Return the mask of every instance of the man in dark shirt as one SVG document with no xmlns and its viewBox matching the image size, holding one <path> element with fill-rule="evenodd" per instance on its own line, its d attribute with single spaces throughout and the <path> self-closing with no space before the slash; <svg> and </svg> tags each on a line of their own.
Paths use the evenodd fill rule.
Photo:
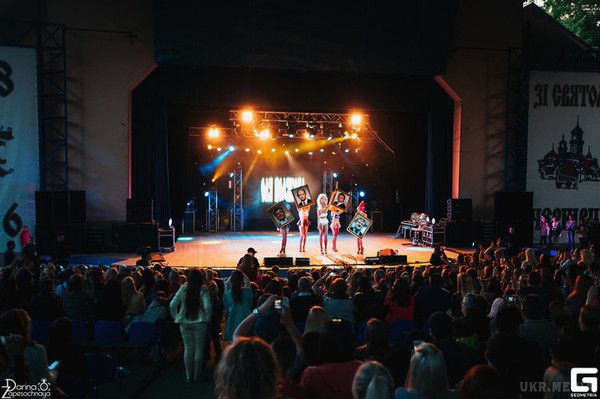
<svg viewBox="0 0 600 399">
<path fill-rule="evenodd" d="M 308 313 L 313 306 L 321 306 L 321 298 L 312 292 L 310 280 L 306 277 L 303 277 L 298 280 L 298 291 L 293 293 L 290 299 L 290 308 L 294 322 L 301 323 L 306 321 Z"/>
<path fill-rule="evenodd" d="M 6 243 L 7 250 L 4 253 L 4 266 L 7 266 L 13 263 L 16 258 L 14 251 L 16 247 L 16 245 L 14 241 L 11 240 Z"/>
<path fill-rule="evenodd" d="M 68 259 L 70 255 L 67 244 L 65 242 L 65 236 L 61 233 L 57 235 L 56 240 L 52 249 L 52 260 L 54 264 L 66 266 L 68 263 Z"/>
<path fill-rule="evenodd" d="M 433 313 L 438 311 L 447 312 L 451 310 L 452 304 L 451 294 L 442 287 L 442 279 L 440 275 L 436 273 L 431 273 L 429 280 L 429 285 L 421 288 L 418 290 L 415 296 L 414 320 L 421 326 L 426 322 Z"/>
<path fill-rule="evenodd" d="M 251 281 L 255 281 L 257 277 L 257 272 L 259 268 L 259 263 L 255 256 L 257 252 L 254 248 L 250 247 L 245 255 L 238 261 L 237 268 L 246 274 L 246 275 Z"/>
<path fill-rule="evenodd" d="M 441 312 L 436 312 L 429 318 L 429 330 L 435 344 L 442 353 L 446 364 L 450 389 L 455 387 L 461 381 L 468 370 L 473 366 L 481 362 L 474 350 L 462 343 L 456 341 L 453 337 L 453 325 L 452 318 L 445 313 Z"/>
</svg>

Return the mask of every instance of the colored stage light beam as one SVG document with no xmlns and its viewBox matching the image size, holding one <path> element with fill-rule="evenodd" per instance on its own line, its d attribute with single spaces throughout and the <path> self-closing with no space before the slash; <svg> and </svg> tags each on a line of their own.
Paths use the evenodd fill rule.
<svg viewBox="0 0 600 399">
<path fill-rule="evenodd" d="M 244 173 L 243 176 L 243 184 L 245 185 L 253 171 L 255 166 L 258 159 L 258 155 L 255 155 L 255 156 L 248 168 Z"/>
<path fill-rule="evenodd" d="M 217 167 L 219 165 L 223 162 L 232 151 L 228 149 L 218 156 L 218 157 L 206 164 L 205 164 L 198 168 L 198 172 L 202 174 L 203 175 L 207 175 L 214 171 Z"/>
</svg>

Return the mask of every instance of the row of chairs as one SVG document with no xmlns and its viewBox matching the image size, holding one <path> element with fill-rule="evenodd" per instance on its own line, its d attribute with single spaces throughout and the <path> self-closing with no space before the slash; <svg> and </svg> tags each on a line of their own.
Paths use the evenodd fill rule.
<svg viewBox="0 0 600 399">
<path fill-rule="evenodd" d="M 398 343 L 403 342 L 406 337 L 409 333 L 417 328 L 416 323 L 412 320 L 397 320 L 392 322 L 389 327 L 388 338 L 391 343 Z M 366 339 L 365 334 L 367 321 L 362 321 L 357 326 L 355 330 L 355 341 L 357 345 L 363 345 Z M 300 334 L 303 334 L 305 326 L 305 322 L 295 322 L 295 325 Z"/>
<path fill-rule="evenodd" d="M 126 334 L 121 322 L 110 320 L 102 320 L 98 321 L 94 324 L 92 329 L 91 323 L 83 320 L 71 320 L 73 338 L 74 342 L 80 344 L 89 342 L 93 342 L 99 344 L 108 344 L 128 342 L 132 344 L 146 346 L 158 343 L 159 333 L 155 324 L 147 322 L 132 322 L 129 328 L 128 334 Z M 42 344 L 46 343 L 52 324 L 52 320 L 33 320 L 32 325 L 31 334 L 33 339 Z"/>
</svg>

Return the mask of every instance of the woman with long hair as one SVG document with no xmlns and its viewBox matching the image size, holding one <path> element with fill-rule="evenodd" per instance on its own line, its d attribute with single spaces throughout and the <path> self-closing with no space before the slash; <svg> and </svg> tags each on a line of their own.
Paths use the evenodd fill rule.
<svg viewBox="0 0 600 399">
<path fill-rule="evenodd" d="M 203 271 L 194 268 L 189 274 L 187 284 L 180 287 L 170 304 L 170 311 L 175 322 L 180 325 L 180 329 L 184 347 L 184 362 L 186 373 L 186 382 L 197 382 L 200 378 L 203 360 L 207 327 L 211 317 L 212 309 L 212 304 L 209 292 L 204 285 L 205 276 Z"/>
<path fill-rule="evenodd" d="M 392 376 L 385 366 L 376 361 L 369 361 L 362 364 L 357 371 L 353 380 L 352 391 L 354 399 L 389 399 L 394 398 L 394 382 Z"/>
<path fill-rule="evenodd" d="M 130 276 L 124 278 L 121 282 L 121 298 L 123 305 L 125 309 L 125 314 L 129 316 L 143 314 L 145 309 L 145 301 L 144 296 L 141 292 L 137 290 L 134 279 Z"/>
<path fill-rule="evenodd" d="M 215 389 L 218 399 L 225 399 L 244 398 L 251 399 L 275 399 L 277 395 L 277 385 L 280 375 L 280 371 L 277 359 L 272 349 L 266 342 L 259 338 L 241 338 L 232 345 L 226 349 L 221 360 L 215 369 Z"/>
<path fill-rule="evenodd" d="M 328 201 L 327 197 L 324 193 L 318 194 L 317 203 L 317 212 L 318 222 L 317 226 L 319 231 L 319 239 L 321 254 L 327 254 L 328 229 L 329 223 L 328 213 L 327 209 L 328 205 Z"/>
<path fill-rule="evenodd" d="M 395 397 L 400 399 L 416 397 L 415 393 L 424 399 L 433 399 L 442 398 L 449 390 L 447 372 L 446 366 L 442 352 L 434 345 L 429 343 L 424 343 L 416 347 L 410 361 L 405 386 L 397 389 Z"/>
<path fill-rule="evenodd" d="M 587 299 L 587 295 L 589 290 L 594 283 L 593 279 L 589 275 L 582 274 L 577 277 L 571 293 L 569 295 L 567 299 L 567 303 L 575 320 L 579 318 L 580 309 L 585 305 Z"/>
<path fill-rule="evenodd" d="M 550 236 L 550 225 L 548 221 L 544 215 L 540 216 L 540 245 L 545 246 L 547 245 L 549 236 Z"/>
<path fill-rule="evenodd" d="M 310 225 L 309 216 L 309 212 L 310 208 L 308 207 L 298 208 L 299 222 L 298 220 L 297 224 L 299 228 L 300 237 L 299 242 L 299 252 L 305 252 L 305 247 L 307 239 L 308 231 Z"/>
<path fill-rule="evenodd" d="M 386 308 L 387 312 L 385 320 L 388 325 L 398 320 L 413 320 L 414 308 L 414 296 L 411 291 L 410 283 L 407 278 L 400 277 L 394 284 L 391 290 L 389 290 L 388 295 L 385 300 L 384 304 Z"/>
<path fill-rule="evenodd" d="M 224 340 L 227 342 L 232 342 L 233 334 L 238 325 L 249 315 L 252 310 L 252 289 L 244 284 L 244 273 L 238 270 L 234 270 L 229 279 L 229 285 L 224 294 L 224 308 L 226 315 L 226 323 Z"/>
</svg>

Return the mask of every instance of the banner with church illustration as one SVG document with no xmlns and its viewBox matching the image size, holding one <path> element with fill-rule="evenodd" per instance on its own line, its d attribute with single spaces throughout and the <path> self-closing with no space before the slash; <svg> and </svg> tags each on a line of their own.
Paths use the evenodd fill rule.
<svg viewBox="0 0 600 399">
<path fill-rule="evenodd" d="M 4 252 L 7 239 L 17 242 L 17 251 L 20 251 L 18 236 L 25 224 L 34 232 L 35 218 L 35 192 L 39 184 L 37 93 L 36 54 L 34 49 L 7 47 L 0 47 L 0 217 L 2 224 L 0 230 L 0 246 Z"/>
<path fill-rule="evenodd" d="M 556 216 L 564 224 L 570 213 L 576 220 L 594 218 L 599 218 L 600 202 L 600 73 L 583 73 L 535 71 L 530 73 L 529 93 L 528 149 L 527 172 L 527 190 L 534 192 L 534 224 L 538 230 L 540 215 L 544 215 L 550 218 Z M 561 241 L 565 240 L 564 233 Z"/>
</svg>

